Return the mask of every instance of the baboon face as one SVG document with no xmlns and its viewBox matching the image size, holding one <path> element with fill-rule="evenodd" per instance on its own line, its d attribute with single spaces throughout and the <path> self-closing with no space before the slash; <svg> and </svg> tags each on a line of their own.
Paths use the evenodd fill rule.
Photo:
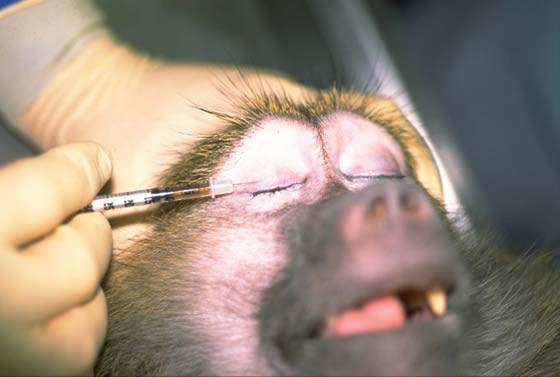
<svg viewBox="0 0 560 377">
<path fill-rule="evenodd" d="M 153 218 L 154 230 L 116 258 L 105 284 L 109 308 L 109 331 L 106 346 L 97 368 L 97 374 L 132 374 L 311 375 L 450 374 L 458 371 L 457 342 L 463 327 L 460 311 L 464 284 L 451 229 L 435 197 L 441 196 L 437 171 L 426 146 L 396 107 L 388 99 L 332 90 L 297 103 L 280 96 L 260 96 L 243 104 L 238 115 L 215 114 L 230 125 L 224 132 L 207 138 L 163 174 L 162 184 L 173 185 L 211 178 L 243 183 L 233 195 L 165 207 Z"/>
</svg>

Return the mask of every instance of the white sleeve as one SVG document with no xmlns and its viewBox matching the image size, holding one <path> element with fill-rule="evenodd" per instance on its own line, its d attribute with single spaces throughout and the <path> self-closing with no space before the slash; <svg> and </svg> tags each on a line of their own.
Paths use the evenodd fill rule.
<svg viewBox="0 0 560 377">
<path fill-rule="evenodd" d="M 57 70 L 61 66 L 98 35 L 107 33 L 103 27 L 103 20 L 101 14 L 89 0 L 29 0 L 17 3 L 0 11 L 0 112 L 9 125 L 17 131 L 19 127 L 19 119 Z"/>
</svg>

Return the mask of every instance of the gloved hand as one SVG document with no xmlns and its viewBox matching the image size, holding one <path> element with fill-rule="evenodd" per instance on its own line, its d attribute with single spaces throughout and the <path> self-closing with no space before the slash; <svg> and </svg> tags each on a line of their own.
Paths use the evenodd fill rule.
<svg viewBox="0 0 560 377">
<path fill-rule="evenodd" d="M 60 374 L 75 375 L 90 371 L 104 339 L 107 323 L 107 310 L 104 295 L 99 285 L 109 264 L 112 246 L 111 230 L 108 221 L 99 213 L 73 215 L 93 198 L 111 175 L 112 165 L 107 153 L 97 144 L 88 142 L 72 144 L 52 149 L 37 157 L 19 161 L 0 169 L 0 195 L 3 199 L 0 222 L 0 375 Z"/>
</svg>

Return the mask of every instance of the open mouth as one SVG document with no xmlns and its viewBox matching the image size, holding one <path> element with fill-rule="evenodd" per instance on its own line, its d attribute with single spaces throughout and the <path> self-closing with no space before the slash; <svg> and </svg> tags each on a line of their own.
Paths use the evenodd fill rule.
<svg viewBox="0 0 560 377">
<path fill-rule="evenodd" d="M 447 308 L 447 299 L 449 291 L 439 286 L 421 290 L 415 289 L 407 289 L 391 294 L 369 298 L 339 312 L 328 316 L 316 334 L 322 337 L 350 336 L 382 331 L 399 328 L 409 324 L 438 318 L 445 315 Z"/>
<path fill-rule="evenodd" d="M 457 349 L 452 346 L 463 330 L 464 282 L 460 277 L 462 268 L 451 247 L 445 245 L 417 250 L 413 248 L 369 256 L 362 265 L 338 263 L 335 270 L 329 264 L 323 269 L 302 272 L 303 285 L 277 285 L 278 292 L 272 292 L 274 308 L 279 315 L 274 321 L 262 322 L 263 339 L 271 342 L 274 357 L 280 370 L 291 371 L 295 374 L 336 375 L 380 375 L 435 374 L 444 375 L 453 371 L 458 362 Z M 293 311 L 277 309 L 293 305 Z"/>
<path fill-rule="evenodd" d="M 440 253 L 431 249 L 423 253 L 416 253 L 382 256 L 370 262 L 371 273 L 359 276 L 344 272 L 352 270 L 343 265 L 338 274 L 333 274 L 322 280 L 315 277 L 316 285 L 309 285 L 310 289 L 289 290 L 273 295 L 276 309 L 280 299 L 281 306 L 294 305 L 295 312 L 280 311 L 281 315 L 276 321 L 262 322 L 264 339 L 271 342 L 272 358 L 279 370 L 286 374 L 307 375 L 445 375 L 451 373 L 458 363 L 458 350 L 453 347 L 463 328 L 462 309 L 464 305 L 463 281 L 459 279 L 461 266 L 447 253 Z M 287 289 L 282 284 L 276 287 Z"/>
</svg>

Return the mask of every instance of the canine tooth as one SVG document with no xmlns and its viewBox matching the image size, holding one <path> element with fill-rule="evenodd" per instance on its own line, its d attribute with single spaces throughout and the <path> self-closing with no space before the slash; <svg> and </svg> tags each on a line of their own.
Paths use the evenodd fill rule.
<svg viewBox="0 0 560 377">
<path fill-rule="evenodd" d="M 438 287 L 426 291 L 425 293 L 427 302 L 430 309 L 436 316 L 441 317 L 445 313 L 447 304 L 446 296 L 444 290 Z"/>
</svg>

